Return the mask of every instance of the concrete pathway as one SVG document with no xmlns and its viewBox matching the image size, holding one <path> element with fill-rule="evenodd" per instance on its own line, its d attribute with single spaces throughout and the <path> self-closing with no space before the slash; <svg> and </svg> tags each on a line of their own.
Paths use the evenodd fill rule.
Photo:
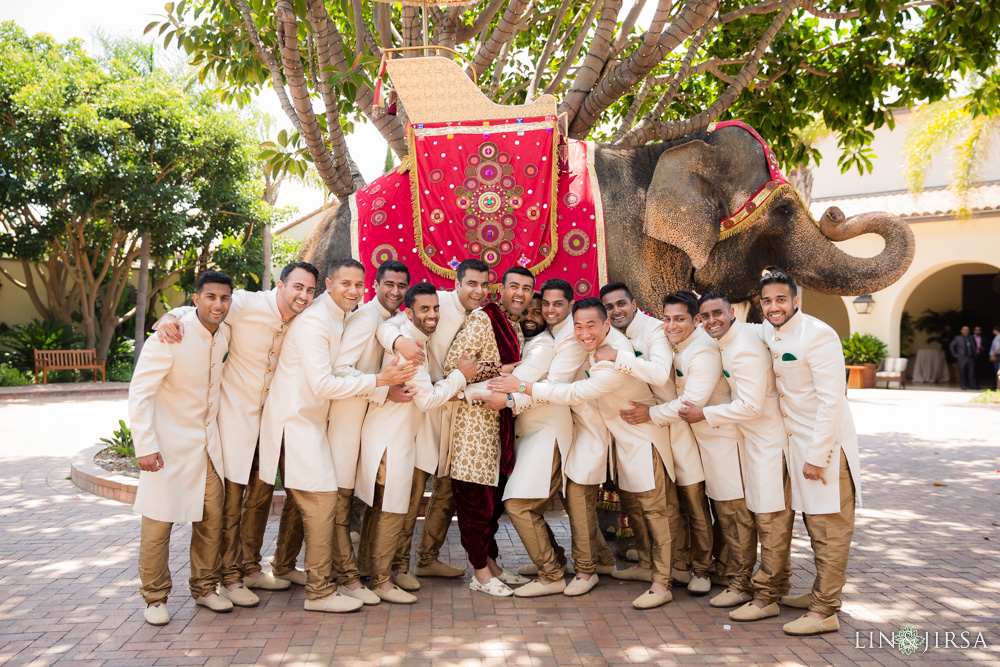
<svg viewBox="0 0 1000 667">
<path fill-rule="evenodd" d="M 796 616 L 787 609 L 778 618 L 751 624 L 732 624 L 725 613 L 680 590 L 671 604 L 644 614 L 629 607 L 643 586 L 606 579 L 584 598 L 496 599 L 470 592 L 466 583 L 425 580 L 417 605 L 406 607 L 382 605 L 345 616 L 324 616 L 302 610 L 303 591 L 263 593 L 260 607 L 219 615 L 194 606 L 186 591 L 188 526 L 175 529 L 172 548 L 175 594 L 171 599 L 172 623 L 161 629 L 143 624 L 136 566 L 139 520 L 127 506 L 82 492 L 67 481 L 70 456 L 111 432 L 127 411 L 119 398 L 35 397 L 0 404 L 0 664 L 176 665 L 287 664 L 595 665 L 636 663 L 847 664 L 890 665 L 913 661 L 1000 663 L 1000 408 L 967 404 L 970 394 L 934 391 L 852 390 L 851 403 L 862 438 L 864 507 L 859 510 L 840 633 L 803 639 L 784 636 L 780 625 Z M 798 520 L 793 555 L 793 588 L 801 591 L 810 586 L 812 569 L 806 533 Z M 904 657 L 887 639 L 907 623 L 928 634 L 930 650 Z M 515 567 L 528 559 L 509 523 L 500 532 L 502 563 Z M 445 555 L 453 563 L 464 562 L 456 528 L 452 528 Z M 556 538 L 569 549 L 569 527 L 565 516 L 553 516 Z M 265 554 L 271 555 L 277 519 L 268 526 Z"/>
</svg>

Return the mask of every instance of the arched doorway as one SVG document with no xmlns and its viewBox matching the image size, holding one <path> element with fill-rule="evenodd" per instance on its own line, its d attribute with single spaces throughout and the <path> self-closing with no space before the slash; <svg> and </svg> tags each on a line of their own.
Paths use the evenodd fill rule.
<svg viewBox="0 0 1000 667">
<path fill-rule="evenodd" d="M 1000 271 L 997 265 L 979 262 L 956 262 L 949 265 L 934 267 L 915 278 L 901 296 L 905 297 L 900 315 L 905 312 L 915 319 L 929 311 L 944 313 L 951 311 L 968 311 L 967 324 L 971 326 L 978 325 L 984 327 L 984 335 L 989 336 L 992 325 L 1000 323 L 1000 293 L 993 292 L 993 279 Z M 937 335 L 936 331 L 915 331 L 911 351 L 937 346 L 927 340 Z"/>
<path fill-rule="evenodd" d="M 842 297 L 834 295 L 825 294 L 802 288 L 801 301 L 801 311 L 823 321 L 834 329 L 840 338 L 850 337 L 851 332 L 849 314 Z"/>
</svg>

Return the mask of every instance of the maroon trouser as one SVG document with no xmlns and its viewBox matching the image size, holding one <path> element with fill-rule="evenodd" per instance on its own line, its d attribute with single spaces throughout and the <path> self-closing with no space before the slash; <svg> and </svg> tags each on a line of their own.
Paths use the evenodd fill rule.
<svg viewBox="0 0 1000 667">
<path fill-rule="evenodd" d="M 507 480 L 507 475 L 501 474 L 496 487 L 452 479 L 452 489 L 462 544 L 468 555 L 470 563 L 477 570 L 486 568 L 490 557 L 496 562 L 499 555 L 498 546 L 495 540 L 495 536 L 499 528 L 499 520 L 504 511 L 504 505 L 501 500 Z"/>
</svg>

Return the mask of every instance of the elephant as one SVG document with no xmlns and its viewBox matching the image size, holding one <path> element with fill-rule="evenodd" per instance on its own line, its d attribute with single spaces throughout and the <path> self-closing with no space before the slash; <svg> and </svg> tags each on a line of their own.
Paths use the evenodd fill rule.
<svg viewBox="0 0 1000 667">
<path fill-rule="evenodd" d="M 715 288 L 727 294 L 732 303 L 756 302 L 759 278 L 766 269 L 780 269 L 792 275 L 802 286 L 822 293 L 846 296 L 869 294 L 883 289 L 898 280 L 911 264 L 916 246 L 913 233 L 905 222 L 893 214 L 878 212 L 860 214 L 849 219 L 836 207 L 829 208 L 817 222 L 799 196 L 791 187 L 779 189 L 738 232 L 720 239 L 721 222 L 741 209 L 772 177 L 763 143 L 745 126 L 729 125 L 713 130 L 701 130 L 674 141 L 649 144 L 633 149 L 597 143 L 594 164 L 603 199 L 609 281 L 628 283 L 641 309 L 658 314 L 663 295 L 683 288 L 702 293 Z M 313 230 L 303 247 L 302 258 L 322 268 L 330 258 L 350 256 L 350 206 L 342 205 Z M 876 233 L 885 239 L 885 248 L 873 258 L 858 258 L 845 253 L 833 244 L 865 233 Z"/>
</svg>

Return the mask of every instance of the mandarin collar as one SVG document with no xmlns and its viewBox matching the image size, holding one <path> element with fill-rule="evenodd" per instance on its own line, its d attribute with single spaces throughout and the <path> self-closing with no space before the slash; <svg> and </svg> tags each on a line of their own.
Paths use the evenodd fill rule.
<svg viewBox="0 0 1000 667">
<path fill-rule="evenodd" d="M 730 328 L 717 342 L 720 347 L 731 344 L 739 333 L 740 329 L 744 326 L 743 323 L 738 320 L 733 320 Z"/>
<path fill-rule="evenodd" d="M 708 335 L 701 326 L 697 326 L 692 334 L 687 338 L 679 343 L 673 345 L 674 351 L 677 352 L 682 352 L 701 336 L 709 337 Z"/>
<path fill-rule="evenodd" d="M 786 322 L 779 327 L 774 327 L 775 331 L 783 333 L 788 333 L 794 331 L 801 325 L 804 320 L 801 310 L 797 310 Z"/>
<path fill-rule="evenodd" d="M 348 313 L 343 310 L 335 301 L 328 290 L 325 294 L 324 303 L 334 318 L 342 322 L 346 319 Z"/>
</svg>

